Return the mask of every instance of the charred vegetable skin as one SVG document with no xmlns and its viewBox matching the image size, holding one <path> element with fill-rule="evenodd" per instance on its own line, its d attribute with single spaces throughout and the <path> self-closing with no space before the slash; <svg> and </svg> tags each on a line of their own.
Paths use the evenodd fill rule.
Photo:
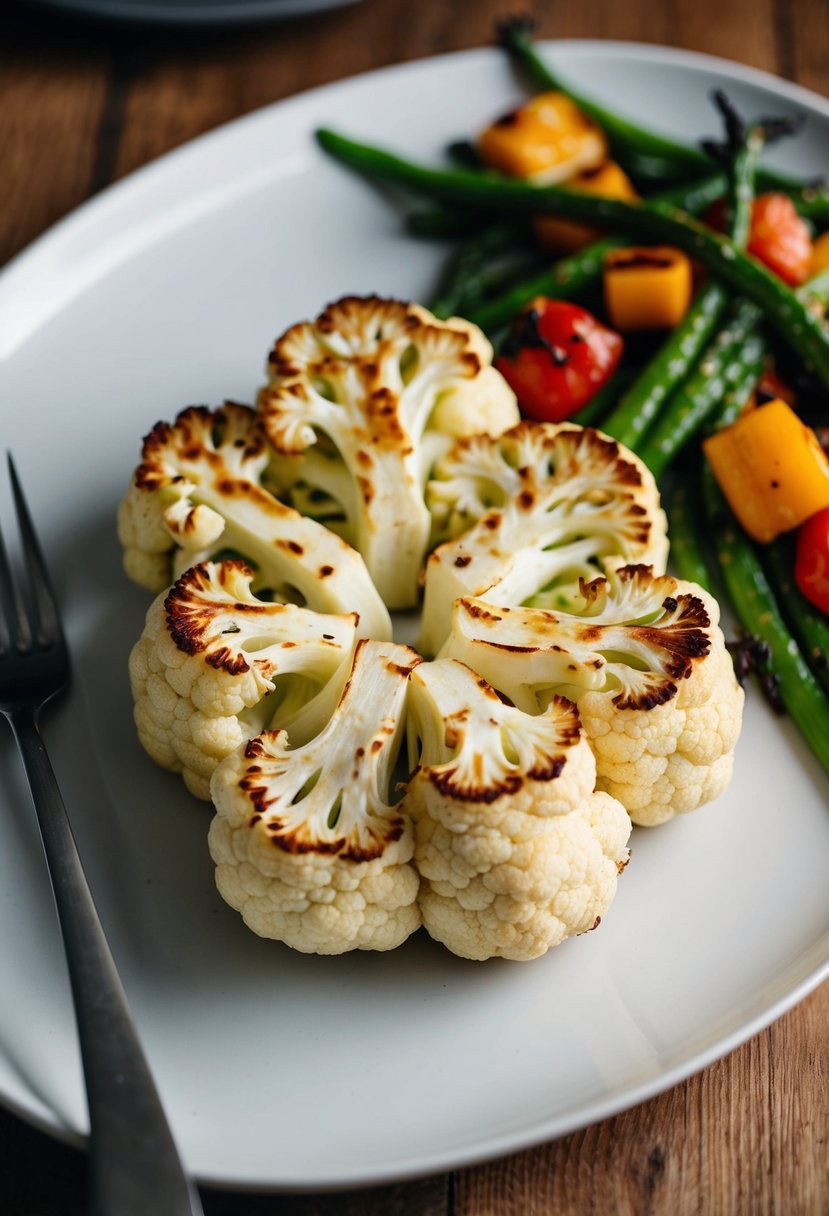
<svg viewBox="0 0 829 1216">
<path fill-rule="evenodd" d="M 622 355 L 623 343 L 621 336 L 600 322 L 585 309 L 569 303 L 541 297 L 532 302 L 518 317 L 494 364 L 513 389 L 524 416 L 541 421 L 562 422 L 581 409 L 610 379 Z"/>
<path fill-rule="evenodd" d="M 535 96 L 517 109 L 503 115 L 481 133 L 477 148 L 481 160 L 485 165 L 504 173 L 550 183 L 567 181 L 581 172 L 601 165 L 606 158 L 607 146 L 604 134 L 565 93 L 555 90 Z"/>
<path fill-rule="evenodd" d="M 605 305 L 610 322 L 623 332 L 654 329 L 675 329 L 684 319 L 692 298 L 692 268 L 689 259 L 678 250 L 668 247 L 649 246 L 616 250 L 606 256 L 603 273 Z"/>
</svg>

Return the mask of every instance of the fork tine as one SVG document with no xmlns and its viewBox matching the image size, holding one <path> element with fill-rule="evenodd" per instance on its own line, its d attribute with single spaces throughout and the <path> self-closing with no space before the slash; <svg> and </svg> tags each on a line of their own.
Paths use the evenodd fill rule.
<svg viewBox="0 0 829 1216">
<path fill-rule="evenodd" d="M 0 604 L 3 608 L 0 612 L 0 654 L 9 655 L 14 649 L 27 651 L 31 646 L 31 633 L 27 616 L 18 588 L 13 576 L 2 532 L 0 530 Z"/>
<path fill-rule="evenodd" d="M 22 549 L 31 591 L 35 630 L 38 646 L 48 646 L 60 640 L 62 636 L 61 624 L 54 595 L 48 575 L 46 565 L 11 454 L 7 452 L 8 468 L 22 545 Z M 27 644 L 31 645 L 31 635 Z"/>
</svg>

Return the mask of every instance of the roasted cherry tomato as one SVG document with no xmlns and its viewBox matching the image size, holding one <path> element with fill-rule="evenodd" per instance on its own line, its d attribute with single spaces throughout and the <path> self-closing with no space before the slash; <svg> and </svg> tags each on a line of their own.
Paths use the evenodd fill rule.
<svg viewBox="0 0 829 1216">
<path fill-rule="evenodd" d="M 769 193 L 758 196 L 753 203 L 751 223 L 747 248 L 750 253 L 767 266 L 789 285 L 798 286 L 809 277 L 812 265 L 813 247 L 810 230 L 798 213 L 791 199 L 782 194 Z M 723 230 L 725 207 L 721 200 L 710 208 L 707 217 L 710 226 Z"/>
<path fill-rule="evenodd" d="M 608 380 L 618 364 L 624 345 L 621 335 L 604 325 L 588 311 L 568 302 L 537 297 L 519 316 L 496 362 L 496 366 L 515 392 L 522 413 L 536 420 L 557 422 L 567 419 L 584 406 Z"/>
<path fill-rule="evenodd" d="M 823 613 L 829 616 L 829 508 L 825 508 L 810 517 L 798 530 L 795 569 L 796 583 L 802 594 Z"/>
</svg>

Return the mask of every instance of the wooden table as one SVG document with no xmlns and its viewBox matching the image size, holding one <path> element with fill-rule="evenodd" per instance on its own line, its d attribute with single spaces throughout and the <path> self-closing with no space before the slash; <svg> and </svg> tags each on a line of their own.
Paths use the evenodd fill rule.
<svg viewBox="0 0 829 1216">
<path fill-rule="evenodd" d="M 510 7 L 500 0 L 368 0 L 354 7 L 274 26 L 222 33 L 131 30 L 49 17 L 31 7 L 4 12 L 0 46 L 0 145 L 3 167 L 3 204 L 0 208 L 0 263 L 89 196 L 142 164 L 221 122 L 304 89 L 380 66 L 489 42 L 494 19 Z M 278 1211 L 300 1216 L 335 1213 L 359 1216 L 555 1216 L 598 1214 L 813 1214 L 829 1212 L 829 1157 L 826 1073 L 829 1062 L 829 986 L 824 986 L 781 1020 L 722 1061 L 655 1100 L 561 1140 L 490 1164 L 390 1188 L 329 1196 L 274 1197 L 204 1193 L 207 1216 L 258 1216 Z M 522 10 L 536 10 L 542 36 L 612 38 L 653 42 L 705 51 L 756 65 L 829 95 L 829 25 L 826 0 L 607 0 L 560 0 L 559 4 L 523 3 Z M 0 1209 L 10 1216 L 75 1216 L 84 1210 L 84 1157 L 0 1111 Z"/>
</svg>

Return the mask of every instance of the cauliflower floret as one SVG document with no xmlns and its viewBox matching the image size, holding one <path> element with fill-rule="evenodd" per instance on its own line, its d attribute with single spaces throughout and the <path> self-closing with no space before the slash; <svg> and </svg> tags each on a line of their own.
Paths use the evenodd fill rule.
<svg viewBox="0 0 829 1216">
<path fill-rule="evenodd" d="M 263 602 L 250 591 L 253 572 L 237 561 L 201 564 L 186 572 L 168 592 L 158 597 L 149 610 L 143 633 L 130 655 L 129 668 L 139 740 L 159 766 L 182 773 L 186 785 L 197 797 L 208 800 L 210 776 L 222 758 L 274 721 L 290 729 L 296 741 L 293 718 L 309 719 L 309 707 L 291 715 L 292 699 L 274 695 L 277 686 L 299 673 L 307 696 L 330 681 L 350 658 L 356 636 L 357 615 L 337 616 L 314 613 L 297 606 Z"/>
<path fill-rule="evenodd" d="M 409 608 L 418 602 L 420 572 L 431 535 L 431 519 L 422 491 L 434 459 L 449 446 L 453 436 L 493 424 L 500 428 L 518 419 L 512 393 L 491 365 L 492 349 L 481 333 L 464 321 L 441 322 L 421 306 L 376 298 L 347 298 L 330 305 L 315 321 L 294 325 L 277 341 L 269 357 L 269 384 L 259 393 L 258 406 L 268 436 L 282 459 L 273 467 L 287 494 L 308 507 L 317 495 L 321 516 L 334 523 L 363 556 L 378 591 L 389 608 Z"/>
<path fill-rule="evenodd" d="M 655 577 L 648 567 L 629 566 L 582 585 L 582 610 L 579 615 L 528 608 L 502 608 L 477 599 L 459 600 L 454 607 L 451 633 L 442 653 L 468 663 L 502 693 L 529 713 L 537 713 L 555 693 L 576 701 L 597 764 L 598 786 L 620 800 L 636 824 L 655 825 L 692 810 L 721 793 L 728 782 L 741 725 L 744 694 L 736 679 L 718 622 L 717 602 L 699 587 L 667 576 Z"/>
<path fill-rule="evenodd" d="M 403 942 L 422 921 L 417 903 L 419 876 L 411 862 L 414 845 L 411 821 L 401 808 L 389 804 L 393 770 L 401 737 L 408 676 L 420 659 L 409 647 L 361 640 L 334 714 L 317 737 L 301 747 L 292 747 L 284 731 L 266 731 L 226 758 L 214 773 L 210 787 L 216 811 L 209 833 L 209 847 L 216 866 L 216 883 L 224 899 L 242 914 L 247 925 L 261 936 L 278 939 L 303 952 L 335 954 L 354 949 L 390 950 Z"/>
<path fill-rule="evenodd" d="M 390 637 L 391 621 L 359 554 L 326 527 L 278 501 L 263 485 L 274 456 L 252 409 L 231 403 L 215 411 L 193 406 L 181 412 L 174 424 L 158 423 L 143 442 L 142 459 L 119 510 L 119 535 L 125 550 L 125 567 L 129 575 L 151 590 L 160 591 L 185 569 L 228 549 L 242 556 L 255 572 L 254 588 L 259 592 L 266 588 L 277 599 L 299 600 L 320 613 L 358 612 L 361 636 Z"/>
<path fill-rule="evenodd" d="M 744 694 L 734 675 L 732 661 L 717 629 L 718 640 L 703 663 L 695 662 L 691 678 L 677 682 L 678 693 L 670 702 L 649 709 L 646 725 L 640 709 L 616 707 L 607 695 L 587 692 L 579 700 L 579 709 L 597 761 L 599 785 L 623 802 L 636 825 L 656 826 L 713 800 L 726 790 L 733 772 L 734 752 L 741 728 Z"/>
<path fill-rule="evenodd" d="M 431 936 L 462 957 L 480 960 L 495 956 L 518 960 L 535 958 L 570 936 L 596 927 L 615 895 L 617 874 L 626 863 L 630 821 L 621 804 L 605 793 L 595 793 L 595 762 L 580 728 L 578 712 L 570 702 L 557 697 L 535 718 L 501 702 L 491 687 L 468 667 L 449 658 L 419 666 L 411 675 L 410 754 L 419 754 L 419 765 L 403 804 L 416 823 L 415 860 L 423 882 L 420 898 L 424 924 Z"/>
<path fill-rule="evenodd" d="M 520 416 L 515 394 L 501 374 L 492 364 L 494 355 L 492 345 L 479 327 L 460 317 L 450 317 L 444 324 L 463 333 L 468 337 L 471 348 L 479 357 L 481 369 L 474 378 L 464 380 L 440 394 L 429 422 L 429 431 L 460 438 L 482 434 L 496 436 L 518 424 Z M 422 308 L 428 323 L 435 323 L 435 317 Z"/>
<path fill-rule="evenodd" d="M 477 436 L 460 442 L 438 465 L 426 493 L 439 530 L 458 539 L 446 542 L 432 552 L 427 563 L 421 646 L 426 654 L 435 654 L 446 637 L 452 602 L 463 596 L 481 597 L 498 605 L 519 605 L 547 589 L 577 586 L 579 577 L 591 578 L 603 569 L 627 562 L 646 562 L 663 572 L 667 558 L 667 524 L 653 477 L 637 457 L 598 432 L 568 424 L 524 423 L 496 438 Z"/>
</svg>

